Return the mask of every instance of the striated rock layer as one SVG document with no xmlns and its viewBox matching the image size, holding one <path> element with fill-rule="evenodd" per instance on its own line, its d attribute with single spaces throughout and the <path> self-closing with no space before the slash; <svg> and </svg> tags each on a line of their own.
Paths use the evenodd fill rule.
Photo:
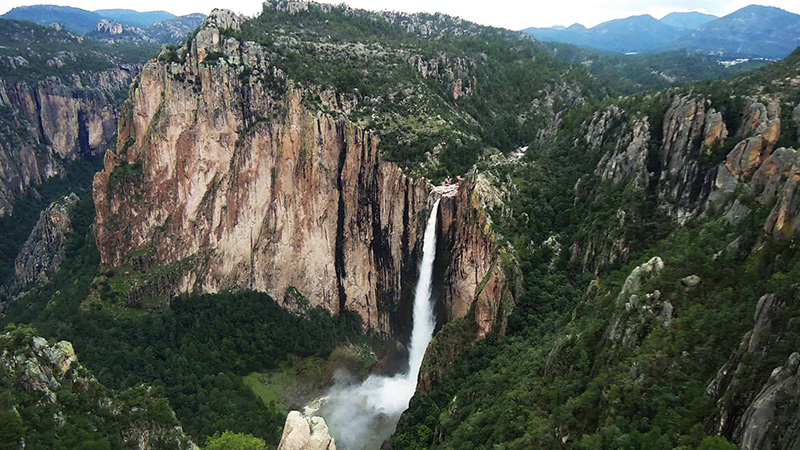
<svg viewBox="0 0 800 450">
<path fill-rule="evenodd" d="M 121 115 L 117 149 L 107 152 L 103 170 L 94 179 L 97 242 L 103 265 L 144 271 L 164 267 L 142 288 L 164 292 L 213 292 L 234 287 L 264 291 L 294 311 L 318 306 L 334 313 L 353 311 L 361 317 L 366 328 L 400 338 L 410 331 L 410 312 L 424 225 L 432 202 L 429 183 L 405 176 L 396 165 L 379 160 L 377 137 L 344 119 L 312 111 L 304 104 L 322 99 L 324 109 L 337 111 L 337 94 L 299 89 L 270 63 L 261 46 L 224 37 L 226 29 L 239 27 L 241 19 L 228 11 L 213 11 L 190 45 L 179 50 L 179 62 L 151 61 L 131 87 L 130 99 Z"/>
<path fill-rule="evenodd" d="M 73 160 L 102 152 L 113 145 L 117 127 L 117 98 L 125 92 L 138 71 L 138 67 L 130 66 L 106 71 L 75 76 L 68 80 L 49 78 L 35 83 L 7 81 L 0 79 L 0 159 L 0 215 L 10 213 L 15 196 L 26 193 L 32 185 L 39 184 L 48 178 L 64 174 L 64 160 Z"/>
</svg>

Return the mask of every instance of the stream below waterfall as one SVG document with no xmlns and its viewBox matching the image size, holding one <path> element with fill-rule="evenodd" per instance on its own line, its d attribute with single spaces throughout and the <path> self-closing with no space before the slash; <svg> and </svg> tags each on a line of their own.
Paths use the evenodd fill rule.
<svg viewBox="0 0 800 450">
<path fill-rule="evenodd" d="M 336 383 L 325 396 L 306 407 L 306 412 L 323 416 L 336 442 L 338 450 L 378 450 L 384 440 L 388 439 L 394 431 L 401 415 L 408 407 L 411 398 L 416 390 L 417 380 L 426 349 L 433 336 L 435 326 L 434 307 L 431 297 L 432 274 L 436 250 L 436 230 L 439 201 L 437 198 L 433 206 L 425 228 L 423 240 L 423 254 L 414 298 L 413 313 L 413 325 L 409 347 L 408 371 L 391 376 L 372 375 L 359 384 Z"/>
</svg>

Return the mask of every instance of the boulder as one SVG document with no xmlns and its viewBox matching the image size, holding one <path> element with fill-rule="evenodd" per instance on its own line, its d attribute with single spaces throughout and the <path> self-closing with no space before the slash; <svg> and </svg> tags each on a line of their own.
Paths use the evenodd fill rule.
<svg viewBox="0 0 800 450">
<path fill-rule="evenodd" d="M 701 281 L 700 277 L 696 275 L 690 275 L 681 279 L 681 283 L 686 287 L 694 287 L 698 285 Z"/>
<path fill-rule="evenodd" d="M 336 450 L 335 441 L 330 435 L 327 425 L 322 417 L 308 417 L 298 411 L 291 411 L 287 417 L 278 450 Z"/>
</svg>

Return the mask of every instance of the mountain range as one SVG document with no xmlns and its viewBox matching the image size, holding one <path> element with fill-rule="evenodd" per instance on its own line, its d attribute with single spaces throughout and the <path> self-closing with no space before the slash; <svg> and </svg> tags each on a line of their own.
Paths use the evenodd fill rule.
<svg viewBox="0 0 800 450">
<path fill-rule="evenodd" d="M 786 57 L 800 44 L 800 15 L 774 7 L 751 5 L 720 18 L 696 12 L 670 14 L 658 20 L 649 15 L 640 15 L 608 21 L 591 28 L 576 23 L 569 27 L 529 28 L 522 31 L 540 40 L 572 44 L 584 47 L 620 53 L 651 53 L 674 50 L 685 50 L 729 59 L 740 58 L 759 58 L 778 59 Z"/>
<path fill-rule="evenodd" d="M 187 34 L 201 24 L 205 16 L 198 13 L 180 16 L 164 11 L 141 12 L 129 9 L 105 9 L 90 11 L 74 7 L 50 5 L 33 5 L 17 7 L 0 16 L 0 19 L 22 20 L 46 26 L 57 24 L 71 32 L 113 42 L 139 42 L 147 44 L 167 44 L 174 43 L 185 38 Z"/>
<path fill-rule="evenodd" d="M 267 0 L 257 17 L 214 8 L 188 36 L 156 14 L 111 12 L 79 34 L 64 23 L 0 20 L 0 449 L 344 450 L 644 449 L 653 450 L 772 450 L 800 449 L 800 47 L 780 61 L 720 65 L 720 57 L 685 50 L 629 55 L 534 39 L 520 32 L 483 26 L 443 14 L 408 14 L 294 0 Z M 755 8 L 732 19 L 683 14 L 616 21 L 591 30 L 634 38 L 657 26 L 666 45 L 713 32 L 740 50 L 770 50 L 798 33 L 786 12 Z M 177 44 L 156 47 L 158 27 Z M 99 13 L 69 9 L 62 17 Z"/>
</svg>

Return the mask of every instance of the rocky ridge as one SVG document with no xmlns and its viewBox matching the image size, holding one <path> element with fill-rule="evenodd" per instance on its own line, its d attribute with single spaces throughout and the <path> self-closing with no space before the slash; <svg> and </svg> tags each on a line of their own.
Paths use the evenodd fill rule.
<svg viewBox="0 0 800 450">
<path fill-rule="evenodd" d="M 16 258 L 14 278 L 10 285 L 10 292 L 16 296 L 22 295 L 20 291 L 49 281 L 59 269 L 65 257 L 65 249 L 66 239 L 72 231 L 72 211 L 79 200 L 78 196 L 73 193 L 52 203 L 41 213 L 38 221 Z"/>
<path fill-rule="evenodd" d="M 707 217 L 715 211 L 722 211 L 732 222 L 738 222 L 756 207 L 772 208 L 764 226 L 764 232 L 779 237 L 791 237 L 796 230 L 795 218 L 800 212 L 795 196 L 794 165 L 796 149 L 775 147 L 781 137 L 782 104 L 779 99 L 767 96 L 745 98 L 741 106 L 742 116 L 739 127 L 729 131 L 725 116 L 715 109 L 711 101 L 690 93 L 672 95 L 662 122 L 658 125 L 642 113 L 627 111 L 613 104 L 586 121 L 575 145 L 601 155 L 594 174 L 602 183 L 623 185 L 630 189 L 651 193 L 657 200 L 657 209 L 677 225 Z M 625 261 L 630 251 L 625 231 L 626 217 L 633 213 L 622 205 L 617 214 L 618 223 L 610 223 L 594 235 L 579 240 L 571 248 L 572 259 L 591 271 L 617 261 Z M 583 178 L 576 186 L 576 197 L 591 201 L 595 193 L 582 190 Z M 654 127 L 662 128 L 656 143 L 652 136 Z M 706 162 L 714 159 L 723 161 L 717 164 Z"/>
<path fill-rule="evenodd" d="M 334 313 L 349 311 L 359 314 L 365 327 L 389 336 L 402 337 L 410 331 L 410 308 L 424 225 L 432 203 L 431 188 L 425 180 L 407 177 L 396 165 L 382 161 L 377 152 L 378 137 L 348 121 L 337 93 L 299 88 L 270 63 L 261 45 L 225 37 L 228 31 L 240 28 L 242 18 L 228 11 L 214 10 L 190 44 L 178 50 L 178 62 L 164 58 L 147 64 L 131 89 L 131 98 L 121 116 L 117 149 L 106 154 L 105 168 L 94 180 L 97 243 L 104 265 L 146 271 L 155 267 L 169 268 L 149 283 L 132 291 L 130 301 L 153 292 L 212 292 L 233 287 L 265 291 L 293 310 L 319 306 Z M 476 267 L 452 275 L 473 277 L 489 266 L 479 258 L 489 257 L 489 251 L 463 264 Z M 303 105 L 310 98 L 318 98 L 332 114 L 311 111 Z M 454 300 L 449 303 L 471 302 L 473 292 L 463 300 Z M 451 317 L 461 316 L 467 308 L 460 307 Z M 450 214 L 444 204 L 442 214 Z"/>
<path fill-rule="evenodd" d="M 0 385 L 8 395 L 3 399 L 12 403 L 3 405 L 10 409 L 10 416 L 3 417 L 11 422 L 18 422 L 21 426 L 36 425 L 18 435 L 10 422 L 6 437 L 18 442 L 20 448 L 31 442 L 43 444 L 53 436 L 46 436 L 48 427 L 41 421 L 30 424 L 32 410 L 36 411 L 52 423 L 52 428 L 66 437 L 85 424 L 92 424 L 92 439 L 118 442 L 126 448 L 147 449 L 159 444 L 178 449 L 198 449 L 196 445 L 186 437 L 166 401 L 155 396 L 144 386 L 129 389 L 123 396 L 102 386 L 78 361 L 71 343 L 67 341 L 51 343 L 26 328 L 17 328 L 0 335 Z M 167 417 L 160 415 L 166 405 Z M 91 419 L 85 416 L 91 410 Z"/>
</svg>

